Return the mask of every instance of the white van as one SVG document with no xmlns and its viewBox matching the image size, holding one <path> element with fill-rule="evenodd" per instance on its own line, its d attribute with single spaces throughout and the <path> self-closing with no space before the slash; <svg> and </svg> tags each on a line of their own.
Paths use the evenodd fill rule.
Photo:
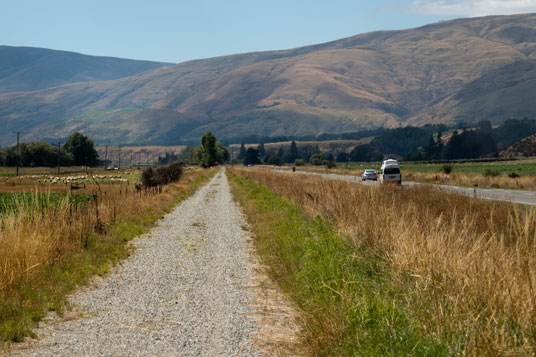
<svg viewBox="0 0 536 357">
<path fill-rule="evenodd" d="M 400 185 L 402 178 L 399 164 L 398 164 L 397 160 L 392 159 L 388 159 L 383 162 L 380 172 L 379 180 L 381 183 L 388 182 L 398 182 Z"/>
</svg>

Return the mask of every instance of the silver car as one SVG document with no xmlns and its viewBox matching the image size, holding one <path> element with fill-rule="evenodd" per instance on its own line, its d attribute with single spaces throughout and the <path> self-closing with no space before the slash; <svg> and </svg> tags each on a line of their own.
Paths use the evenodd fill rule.
<svg viewBox="0 0 536 357">
<path fill-rule="evenodd" d="M 371 180 L 377 181 L 377 174 L 375 170 L 368 169 L 363 172 L 361 177 L 362 181 Z"/>
</svg>

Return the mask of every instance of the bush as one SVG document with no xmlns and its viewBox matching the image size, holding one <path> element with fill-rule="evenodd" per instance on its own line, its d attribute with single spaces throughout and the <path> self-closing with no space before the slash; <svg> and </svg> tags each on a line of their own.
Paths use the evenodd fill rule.
<svg viewBox="0 0 536 357">
<path fill-rule="evenodd" d="M 309 163 L 312 165 L 319 166 L 323 164 L 324 160 L 324 159 L 322 154 L 315 154 L 311 156 Z"/>
<path fill-rule="evenodd" d="M 331 169 L 336 167 L 336 165 L 334 161 L 328 160 L 326 160 L 322 163 L 325 165 L 327 169 Z"/>
<path fill-rule="evenodd" d="M 519 178 L 520 176 L 520 175 L 514 172 L 513 172 L 509 174 L 508 177 L 515 179 L 513 178 Z"/>
<path fill-rule="evenodd" d="M 446 164 L 442 166 L 442 171 L 447 175 L 451 173 L 452 171 L 452 166 L 450 164 Z"/>
<path fill-rule="evenodd" d="M 305 161 L 302 159 L 297 159 L 294 161 L 294 165 L 297 166 L 303 166 L 305 165 Z"/>
<path fill-rule="evenodd" d="M 486 169 L 484 173 L 483 174 L 484 177 L 495 177 L 500 176 L 500 172 L 496 170 Z"/>
<path fill-rule="evenodd" d="M 280 166 L 282 165 L 282 161 L 280 157 L 278 155 L 274 154 L 270 154 L 267 160 L 266 159 L 267 164 L 272 165 Z"/>
<path fill-rule="evenodd" d="M 153 187 L 168 184 L 179 180 L 183 173 L 183 163 L 174 163 L 169 165 L 159 167 L 155 169 L 151 167 L 144 169 L 142 173 L 141 178 L 143 185 L 147 187 Z"/>
</svg>

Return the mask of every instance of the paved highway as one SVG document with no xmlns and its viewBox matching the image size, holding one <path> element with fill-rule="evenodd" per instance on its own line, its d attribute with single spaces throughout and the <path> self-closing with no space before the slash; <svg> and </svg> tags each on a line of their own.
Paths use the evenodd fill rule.
<svg viewBox="0 0 536 357">
<path fill-rule="evenodd" d="M 503 189 L 488 189 L 464 187 L 432 184 L 425 184 L 413 182 L 403 182 L 402 186 L 430 185 L 439 189 L 472 197 L 494 200 L 504 201 L 522 204 L 536 205 L 536 191 L 507 190 Z M 371 185 L 380 184 L 376 181 L 367 181 L 363 182 L 359 176 L 355 176 L 334 174 L 327 174 L 302 171 L 296 171 L 297 174 L 303 174 L 316 175 L 332 179 L 343 180 Z M 290 170 L 284 170 L 280 169 L 274 171 L 283 172 L 290 172 Z"/>
</svg>

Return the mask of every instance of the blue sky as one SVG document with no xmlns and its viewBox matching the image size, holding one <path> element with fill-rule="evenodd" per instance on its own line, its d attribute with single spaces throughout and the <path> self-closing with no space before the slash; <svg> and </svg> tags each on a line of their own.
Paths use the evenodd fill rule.
<svg viewBox="0 0 536 357">
<path fill-rule="evenodd" d="M 410 28 L 441 20 L 463 17 L 530 12 L 536 12 L 536 0 L 378 0 L 374 1 L 344 0 L 319 1 L 315 0 L 230 0 L 224 1 L 206 0 L 1 0 L 0 5 L 0 45 L 40 47 L 72 51 L 88 54 L 179 63 L 188 60 L 247 52 L 290 48 L 329 41 L 371 31 Z"/>
</svg>

